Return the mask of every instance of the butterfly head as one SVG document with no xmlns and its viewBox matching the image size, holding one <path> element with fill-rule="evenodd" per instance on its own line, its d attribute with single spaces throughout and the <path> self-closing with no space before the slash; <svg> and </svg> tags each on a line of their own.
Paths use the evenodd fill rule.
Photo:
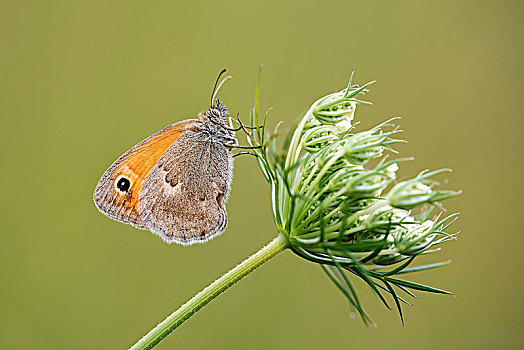
<svg viewBox="0 0 524 350">
<path fill-rule="evenodd" d="M 221 124 L 227 125 L 228 121 L 228 117 L 229 113 L 226 106 L 223 104 L 217 99 L 215 103 L 209 108 L 207 112 L 204 113 L 204 117 L 209 120 L 216 123 Z"/>
</svg>

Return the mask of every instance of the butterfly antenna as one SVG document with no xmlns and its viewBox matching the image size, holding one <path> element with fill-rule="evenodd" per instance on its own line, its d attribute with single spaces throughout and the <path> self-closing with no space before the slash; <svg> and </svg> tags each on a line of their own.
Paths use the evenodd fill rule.
<svg viewBox="0 0 524 350">
<path fill-rule="evenodd" d="M 227 70 L 225 67 L 219 74 L 215 83 L 213 91 L 211 97 L 211 106 L 215 105 L 214 104 L 214 100 L 217 94 L 224 82 L 232 78 L 231 76 L 226 76 L 219 84 L 219 81 L 221 77 Z"/>
</svg>

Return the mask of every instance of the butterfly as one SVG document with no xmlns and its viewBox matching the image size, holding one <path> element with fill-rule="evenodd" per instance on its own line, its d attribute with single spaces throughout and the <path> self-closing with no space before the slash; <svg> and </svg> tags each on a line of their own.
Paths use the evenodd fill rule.
<svg viewBox="0 0 524 350">
<path fill-rule="evenodd" d="M 227 108 L 215 97 L 222 84 L 231 77 L 225 77 L 217 87 L 220 78 L 225 69 L 218 76 L 211 98 L 211 105 L 206 112 L 199 114 L 199 119 L 189 119 L 171 125 L 161 130 L 134 146 L 120 157 L 105 171 L 97 185 L 93 197 L 97 209 L 110 218 L 143 229 L 147 229 L 158 235 L 166 242 L 187 245 L 204 242 L 222 233 L 227 226 L 227 215 L 225 206 L 231 187 L 233 168 L 233 148 L 248 148 L 239 146 L 235 134 L 240 128 L 233 129 Z"/>
</svg>

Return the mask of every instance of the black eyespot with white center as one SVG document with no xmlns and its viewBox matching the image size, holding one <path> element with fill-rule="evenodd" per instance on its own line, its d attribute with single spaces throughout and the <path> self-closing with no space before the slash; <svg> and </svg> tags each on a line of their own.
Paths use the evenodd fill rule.
<svg viewBox="0 0 524 350">
<path fill-rule="evenodd" d="M 117 181 L 116 186 L 119 191 L 123 192 L 127 192 L 129 189 L 131 185 L 131 184 L 130 180 L 124 177 L 120 177 Z"/>
</svg>

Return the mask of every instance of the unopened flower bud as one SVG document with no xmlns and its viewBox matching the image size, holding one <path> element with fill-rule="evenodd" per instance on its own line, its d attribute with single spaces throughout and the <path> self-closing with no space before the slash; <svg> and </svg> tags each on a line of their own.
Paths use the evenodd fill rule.
<svg viewBox="0 0 524 350">
<path fill-rule="evenodd" d="M 395 237 L 395 246 L 401 254 L 408 255 L 415 255 L 420 253 L 429 247 L 437 235 L 434 232 L 434 223 L 430 219 L 421 224 L 415 225 L 409 225 L 411 229 L 402 232 Z"/>
<path fill-rule="evenodd" d="M 436 185 L 438 182 L 429 178 L 431 176 L 447 170 L 448 169 L 441 169 L 429 173 L 425 171 L 421 172 L 416 178 L 398 183 L 391 190 L 388 196 L 388 200 L 391 206 L 402 209 L 412 209 L 427 204 L 432 204 L 441 200 L 460 194 L 457 192 L 446 190 L 433 189 L 432 186 Z"/>
<path fill-rule="evenodd" d="M 304 150 L 311 153 L 315 152 L 336 141 L 339 137 L 337 131 L 334 126 L 324 125 L 319 125 L 321 126 L 316 126 L 306 131 L 302 137 L 303 146 Z"/>
</svg>

